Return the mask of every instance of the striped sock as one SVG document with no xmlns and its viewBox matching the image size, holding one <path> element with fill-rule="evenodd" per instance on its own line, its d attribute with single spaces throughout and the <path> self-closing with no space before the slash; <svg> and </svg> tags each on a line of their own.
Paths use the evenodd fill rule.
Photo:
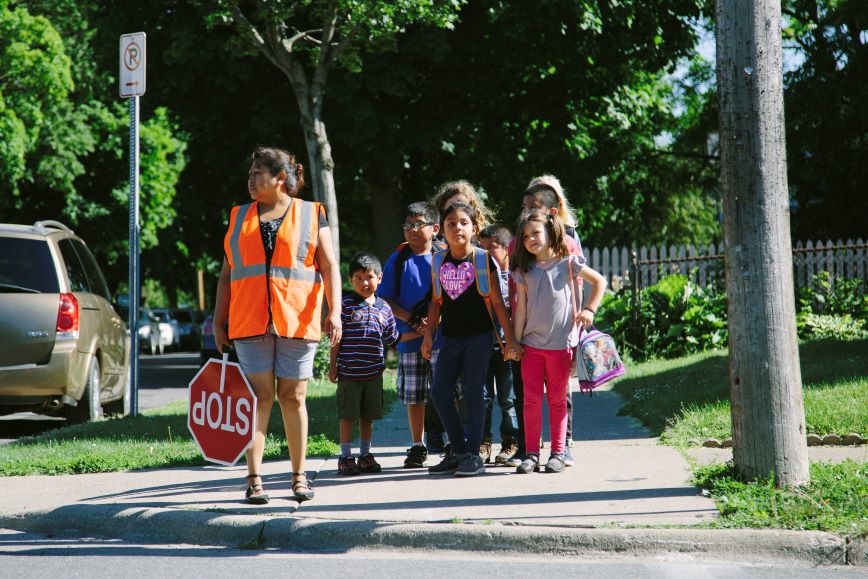
<svg viewBox="0 0 868 579">
<path fill-rule="evenodd" d="M 341 456 L 347 457 L 352 455 L 352 443 L 342 443 L 344 442 L 340 443 L 341 449 Z"/>
<path fill-rule="evenodd" d="M 364 455 L 370 453 L 371 444 L 371 440 L 360 440 L 360 455 Z"/>
</svg>

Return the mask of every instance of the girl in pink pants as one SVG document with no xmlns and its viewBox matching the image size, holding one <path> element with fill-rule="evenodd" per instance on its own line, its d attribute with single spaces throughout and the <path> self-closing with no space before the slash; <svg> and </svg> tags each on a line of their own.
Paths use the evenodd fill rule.
<svg viewBox="0 0 868 579">
<path fill-rule="evenodd" d="M 567 416 L 566 395 L 573 349 L 578 343 L 577 325 L 590 326 L 607 284 L 601 275 L 585 265 L 585 258 L 570 254 L 565 239 L 564 225 L 557 216 L 541 211 L 532 211 L 523 217 L 518 228 L 518 238 L 511 267 L 516 284 L 516 305 L 513 318 L 514 335 L 524 346 L 521 368 L 524 385 L 524 416 L 526 457 L 517 468 L 518 473 L 526 474 L 540 470 L 539 452 L 542 417 L 542 397 L 545 390 L 549 407 L 551 436 L 551 454 L 545 466 L 545 472 L 562 472 L 564 468 L 564 445 Z M 578 312 L 575 300 L 575 292 L 582 280 L 589 281 L 593 288 L 586 307 Z"/>
</svg>

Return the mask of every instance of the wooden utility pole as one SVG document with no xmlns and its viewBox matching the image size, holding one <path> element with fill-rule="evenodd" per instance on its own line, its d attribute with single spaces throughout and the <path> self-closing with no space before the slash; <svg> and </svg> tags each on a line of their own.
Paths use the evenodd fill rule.
<svg viewBox="0 0 868 579">
<path fill-rule="evenodd" d="M 748 479 L 774 474 L 776 487 L 805 484 L 809 478 L 803 399 L 796 328 L 786 159 L 779 0 L 717 0 L 717 85 L 720 113 L 721 185 L 723 190 L 726 276 L 729 329 L 729 375 L 734 462 L 739 474 Z"/>
</svg>

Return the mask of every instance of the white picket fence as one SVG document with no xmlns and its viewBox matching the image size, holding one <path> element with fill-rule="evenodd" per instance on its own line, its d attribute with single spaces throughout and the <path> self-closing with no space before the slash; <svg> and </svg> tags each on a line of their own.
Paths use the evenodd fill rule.
<svg viewBox="0 0 868 579">
<path fill-rule="evenodd" d="M 639 288 L 654 284 L 667 275 L 679 273 L 689 275 L 702 286 L 715 282 L 722 282 L 724 278 L 724 267 L 723 262 L 724 248 L 722 243 L 717 246 L 671 246 L 628 248 L 585 248 L 585 256 L 589 261 L 589 265 L 606 277 L 614 288 L 624 285 L 631 285 L 635 276 Z M 793 248 L 794 279 L 796 288 L 805 287 L 814 275 L 823 271 L 829 272 L 833 278 L 865 279 L 868 271 L 868 244 L 861 239 L 855 240 L 839 241 L 797 242 Z"/>
</svg>

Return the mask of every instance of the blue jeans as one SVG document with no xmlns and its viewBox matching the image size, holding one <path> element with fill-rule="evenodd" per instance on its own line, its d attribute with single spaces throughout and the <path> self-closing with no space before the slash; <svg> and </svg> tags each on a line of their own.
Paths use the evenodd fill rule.
<svg viewBox="0 0 868 579">
<path fill-rule="evenodd" d="M 450 440 L 453 454 L 461 454 L 468 452 L 478 455 L 483 436 L 485 417 L 485 407 L 484 392 L 491 351 L 491 331 L 468 337 L 446 337 L 437 360 L 431 393 L 434 404 Z M 461 377 L 463 400 L 466 405 L 467 433 L 466 441 L 462 421 L 454 400 L 454 391 L 460 375 Z"/>
<path fill-rule="evenodd" d="M 485 396 L 486 414 L 484 433 L 484 439 L 491 440 L 492 436 L 491 432 L 493 403 L 495 396 L 501 413 L 500 432 L 502 442 L 515 439 L 518 433 L 518 424 L 514 400 L 512 362 L 503 360 L 500 350 L 496 349 L 492 353 L 487 375 Z"/>
</svg>

